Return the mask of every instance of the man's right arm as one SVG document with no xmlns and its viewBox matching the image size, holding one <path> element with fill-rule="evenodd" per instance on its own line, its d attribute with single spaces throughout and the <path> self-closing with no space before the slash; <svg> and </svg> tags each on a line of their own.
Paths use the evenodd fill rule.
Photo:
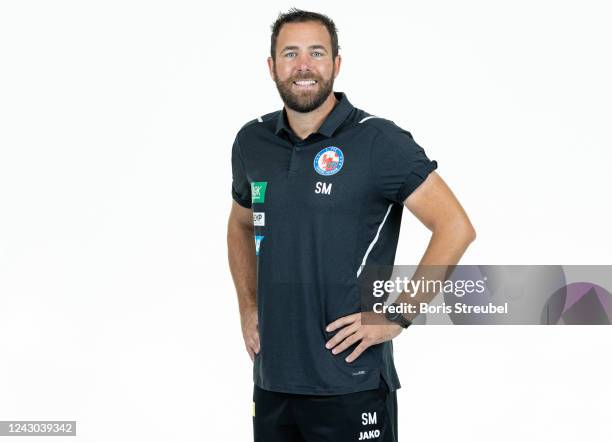
<svg viewBox="0 0 612 442">
<path fill-rule="evenodd" d="M 232 206 L 229 218 L 227 235 L 229 266 L 237 293 L 243 337 L 247 351 L 253 361 L 255 354 L 259 353 L 260 347 L 257 312 L 256 295 L 257 278 L 256 273 L 256 260 L 252 211 L 232 201 Z"/>
</svg>

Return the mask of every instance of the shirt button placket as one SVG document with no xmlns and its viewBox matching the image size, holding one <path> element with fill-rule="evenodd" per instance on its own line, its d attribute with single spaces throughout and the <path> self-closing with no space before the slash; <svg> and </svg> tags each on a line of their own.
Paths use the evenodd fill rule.
<svg viewBox="0 0 612 442">
<path fill-rule="evenodd" d="M 294 147 L 292 151 L 289 169 L 289 175 L 292 175 L 296 173 L 298 169 L 299 159 L 299 154 L 302 149 L 303 144 L 301 143 L 297 143 Z"/>
</svg>

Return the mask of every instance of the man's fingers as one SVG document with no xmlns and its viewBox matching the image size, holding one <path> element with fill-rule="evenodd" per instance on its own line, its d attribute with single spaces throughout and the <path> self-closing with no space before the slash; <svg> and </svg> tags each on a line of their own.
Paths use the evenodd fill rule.
<svg viewBox="0 0 612 442">
<path fill-rule="evenodd" d="M 260 340 L 258 331 L 257 332 L 249 333 L 244 335 L 245 346 L 252 360 L 254 360 L 255 354 L 259 354 L 260 350 Z"/>
<path fill-rule="evenodd" d="M 246 346 L 252 351 L 257 354 L 259 353 L 260 349 L 260 343 L 258 334 L 251 334 L 245 341 Z"/>
<path fill-rule="evenodd" d="M 356 313 L 354 314 L 342 317 L 334 321 L 326 327 L 326 331 L 329 332 L 336 330 L 336 329 L 352 323 L 356 321 L 360 316 L 360 313 Z"/>
<path fill-rule="evenodd" d="M 352 345 L 356 342 L 362 339 L 363 335 L 360 331 L 358 331 L 348 337 L 332 350 L 332 354 L 336 354 L 340 353 Z"/>
<path fill-rule="evenodd" d="M 369 346 L 370 345 L 362 340 L 361 342 L 354 350 L 346 359 L 346 362 L 352 362 L 360 356 Z"/>
<path fill-rule="evenodd" d="M 337 332 L 326 344 L 326 349 L 332 349 L 350 335 L 356 332 L 360 328 L 359 324 L 353 323 L 352 325 L 344 327 Z"/>
<path fill-rule="evenodd" d="M 259 333 L 255 333 L 253 339 L 253 348 L 255 352 L 256 353 L 258 354 L 260 350 L 260 344 Z"/>
</svg>

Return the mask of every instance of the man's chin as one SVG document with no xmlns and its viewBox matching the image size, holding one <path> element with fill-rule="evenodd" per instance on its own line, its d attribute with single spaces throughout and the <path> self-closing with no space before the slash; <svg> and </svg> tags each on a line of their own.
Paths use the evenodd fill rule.
<svg viewBox="0 0 612 442">
<path fill-rule="evenodd" d="M 299 113 L 308 113 L 313 111 L 320 107 L 322 103 L 320 104 L 311 100 L 305 102 L 295 102 L 297 101 L 290 102 L 285 102 L 285 105 L 292 110 Z"/>
<path fill-rule="evenodd" d="M 287 108 L 299 113 L 309 113 L 319 108 L 326 100 L 333 91 L 333 82 L 330 86 L 324 83 L 317 83 L 316 88 L 304 88 L 304 90 L 297 90 L 289 85 L 277 83 L 277 89 L 283 102 Z"/>
</svg>

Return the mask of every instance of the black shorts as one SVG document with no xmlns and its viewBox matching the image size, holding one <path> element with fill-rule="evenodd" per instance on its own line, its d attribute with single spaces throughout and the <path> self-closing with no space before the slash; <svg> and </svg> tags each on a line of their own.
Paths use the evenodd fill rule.
<svg viewBox="0 0 612 442">
<path fill-rule="evenodd" d="M 397 392 L 390 392 L 382 376 L 378 389 L 339 395 L 311 395 L 280 393 L 264 390 L 254 385 L 253 402 L 254 442 L 321 442 L 325 441 L 344 442 L 370 441 L 383 442 L 397 442 Z"/>
</svg>

